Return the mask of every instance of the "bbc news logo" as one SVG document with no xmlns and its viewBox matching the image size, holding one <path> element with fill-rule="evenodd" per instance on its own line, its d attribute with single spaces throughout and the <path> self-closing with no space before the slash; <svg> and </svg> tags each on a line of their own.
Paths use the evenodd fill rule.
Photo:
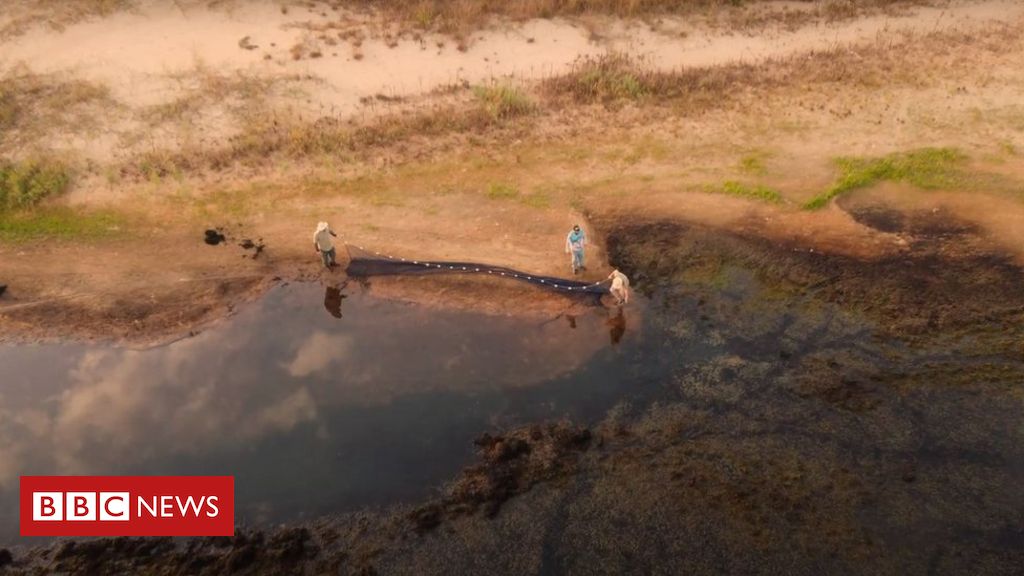
<svg viewBox="0 0 1024 576">
<path fill-rule="evenodd" d="M 20 480 L 20 534 L 26 536 L 229 536 L 234 533 L 234 479 L 229 476 L 136 477 L 132 476 L 23 476 Z"/>
</svg>

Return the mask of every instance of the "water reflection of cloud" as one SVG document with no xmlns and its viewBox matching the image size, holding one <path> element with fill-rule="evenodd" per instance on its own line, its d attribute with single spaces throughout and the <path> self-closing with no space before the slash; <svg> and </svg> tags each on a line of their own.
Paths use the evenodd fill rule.
<svg viewBox="0 0 1024 576">
<path fill-rule="evenodd" d="M 151 351 L 93 351 L 84 353 L 70 373 L 64 390 L 40 403 L 39 398 L 19 400 L 28 405 L 18 410 L 0 410 L 0 485 L 6 486 L 19 475 L 39 470 L 60 474 L 113 473 L 136 462 L 174 454 L 207 451 L 228 444 L 250 441 L 315 420 L 318 413 L 314 396 L 306 387 L 257 385 L 265 375 L 265 366 L 248 367 L 239 359 L 252 344 L 242 333 L 211 343 L 210 338 L 196 338 Z"/>
<path fill-rule="evenodd" d="M 321 331 L 316 331 L 309 336 L 298 348 L 292 361 L 287 364 L 287 371 L 291 376 L 300 378 L 321 372 L 349 356 L 353 347 L 354 338 L 346 334 L 331 334 Z"/>
<path fill-rule="evenodd" d="M 153 470 L 154 466 L 222 452 L 235 453 L 239 448 L 311 423 L 319 436 L 330 436 L 330 416 L 338 410 L 379 407 L 407 394 L 474 393 L 536 385 L 576 369 L 608 343 L 599 314 L 583 316 L 576 331 L 560 323 L 536 324 L 457 314 L 424 313 L 402 306 L 355 306 L 342 322 L 289 302 L 275 306 L 257 308 L 199 336 L 157 349 L 134 351 L 115 348 L 85 351 L 56 348 L 14 367 L 27 375 L 23 386 L 0 390 L 0 444 L 0 487 L 8 487 L 18 474 L 122 473 Z"/>
</svg>

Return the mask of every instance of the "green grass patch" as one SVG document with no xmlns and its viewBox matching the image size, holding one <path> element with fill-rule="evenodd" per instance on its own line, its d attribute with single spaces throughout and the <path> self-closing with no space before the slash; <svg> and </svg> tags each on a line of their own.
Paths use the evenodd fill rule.
<svg viewBox="0 0 1024 576">
<path fill-rule="evenodd" d="M 783 202 L 782 194 L 775 189 L 762 185 L 752 185 L 743 183 L 736 181 L 726 181 L 720 186 L 710 186 L 705 189 L 707 192 L 727 195 L 777 204 Z"/>
<path fill-rule="evenodd" d="M 551 198 L 546 192 L 534 192 L 534 193 L 520 197 L 520 202 L 525 205 L 532 208 L 543 209 L 550 207 L 551 203 Z"/>
<path fill-rule="evenodd" d="M 32 160 L 17 162 L 0 161 L 0 241 L 21 242 L 36 240 L 89 239 L 108 237 L 124 231 L 126 219 L 116 212 L 99 210 L 79 210 L 64 206 L 41 206 L 42 201 L 63 195 L 71 184 L 71 173 L 64 164 L 50 160 Z"/>
<path fill-rule="evenodd" d="M 536 106 L 521 89 L 505 84 L 495 84 L 484 86 L 478 86 L 474 88 L 474 94 L 487 113 L 495 120 L 501 120 L 529 114 L 535 110 Z"/>
<path fill-rule="evenodd" d="M 967 156 L 956 150 L 949 148 L 926 148 L 903 153 L 896 153 L 877 158 L 846 157 L 836 158 L 835 163 L 839 171 L 839 178 L 830 188 L 805 203 L 803 208 L 811 210 L 819 209 L 825 206 L 833 199 L 850 191 L 868 187 L 884 181 L 908 183 L 923 189 L 951 189 L 962 188 L 967 180 L 962 168 Z"/>
<path fill-rule="evenodd" d="M 81 211 L 66 207 L 49 207 L 16 212 L 8 212 L 0 213 L 0 240 L 7 242 L 23 242 L 37 240 L 79 240 L 100 239 L 116 236 L 123 233 L 127 226 L 127 219 L 117 212 L 100 210 Z"/>
<path fill-rule="evenodd" d="M 67 190 L 71 179 L 69 171 L 62 163 L 40 160 L 38 161 L 10 162 L 0 162 L 0 211 L 28 209 L 36 205 L 45 198 L 59 196 Z"/>
<path fill-rule="evenodd" d="M 487 197 L 493 200 L 500 200 L 517 199 L 519 196 L 519 191 L 513 185 L 506 183 L 492 183 L 488 185 L 486 192 Z"/>
<path fill-rule="evenodd" d="M 739 170 L 744 174 L 755 176 L 764 176 L 767 172 L 765 161 L 768 154 L 755 152 L 746 155 L 740 158 L 738 165 Z"/>
</svg>

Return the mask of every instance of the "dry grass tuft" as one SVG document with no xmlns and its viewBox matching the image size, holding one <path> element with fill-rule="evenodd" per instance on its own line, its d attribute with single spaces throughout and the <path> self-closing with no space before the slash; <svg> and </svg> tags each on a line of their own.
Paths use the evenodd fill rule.
<svg viewBox="0 0 1024 576">
<path fill-rule="evenodd" d="M 33 73 L 19 65 L 0 76 L 0 145 L 7 145 L 11 139 L 18 148 L 44 141 L 51 134 L 73 127 L 77 129 L 88 128 L 97 125 L 101 115 L 91 113 L 96 106 L 118 106 L 111 96 L 109 87 L 77 79 L 63 79 L 53 75 L 42 75 Z"/>
<path fill-rule="evenodd" d="M 402 29 L 437 32 L 450 35 L 457 39 L 456 47 L 463 52 L 467 49 L 472 32 L 486 27 L 497 19 L 515 21 L 545 18 L 597 15 L 625 18 L 643 18 L 651 20 L 661 16 L 689 16 L 699 13 L 711 16 L 713 20 L 723 20 L 730 28 L 748 29 L 773 24 L 795 26 L 817 19 L 834 20 L 854 18 L 870 12 L 923 4 L 930 0 L 823 0 L 812 3 L 805 9 L 774 9 L 749 0 L 518 0 L 514 1 L 486 0 L 331 0 L 332 8 L 361 7 L 379 14 L 388 25 L 398 23 Z"/>
<path fill-rule="evenodd" d="M 19 4 L 12 2 L 5 2 L 5 9 L 11 10 L 10 18 L 5 26 L 0 29 L 0 39 L 16 36 L 24 33 L 33 26 L 44 23 L 58 30 L 87 18 L 104 16 L 133 7 L 136 3 L 132 0 L 38 0 L 34 2 L 26 2 Z"/>
<path fill-rule="evenodd" d="M 486 112 L 496 120 L 502 120 L 529 114 L 536 110 L 536 106 L 529 98 L 522 89 L 508 84 L 495 84 L 474 87 L 474 94 Z"/>
<path fill-rule="evenodd" d="M 703 68 L 689 68 L 672 71 L 659 71 L 646 66 L 643 62 L 622 54 L 613 53 L 580 59 L 568 73 L 545 80 L 541 87 L 543 94 L 556 101 L 569 101 L 576 104 L 615 104 L 629 101 L 652 100 L 656 101 L 681 100 L 703 107 L 721 102 L 738 89 L 753 83 L 769 84 L 770 78 L 759 72 L 773 67 L 769 65 L 737 64 Z"/>
<path fill-rule="evenodd" d="M 551 103 L 598 104 L 612 105 L 630 101 L 670 104 L 680 113 L 697 112 L 723 106 L 752 91 L 811 85 L 838 85 L 871 88 L 883 86 L 925 86 L 934 80 L 934 71 L 920 64 L 941 58 L 946 72 L 959 68 L 965 70 L 975 65 L 972 59 L 959 54 L 956 46 L 968 44 L 990 53 L 1003 53 L 1012 42 L 1020 42 L 1011 26 L 994 26 L 981 33 L 954 32 L 907 37 L 897 44 L 885 43 L 835 48 L 756 63 L 736 63 L 718 66 L 685 68 L 670 71 L 656 70 L 637 59 L 621 54 L 613 53 L 579 59 L 568 73 L 541 82 L 540 91 Z"/>
<path fill-rule="evenodd" d="M 498 83 L 474 88 L 470 100 L 459 95 L 469 87 L 464 83 L 454 84 L 437 94 L 452 96 L 455 102 L 438 104 L 431 108 L 377 116 L 359 124 L 328 116 L 311 122 L 252 105 L 241 119 L 243 130 L 225 145 L 187 148 L 177 152 L 152 151 L 125 167 L 129 175 L 161 176 L 196 170 L 218 170 L 237 164 L 263 167 L 268 159 L 330 156 L 348 159 L 370 155 L 386 149 L 390 161 L 397 155 L 420 155 L 425 150 L 443 149 L 459 139 L 477 141 L 482 137 L 496 142 L 514 135 L 518 139 L 536 124 L 535 119 L 563 114 L 558 108 L 574 105 L 601 104 L 610 107 L 632 102 L 657 114 L 691 115 L 743 102 L 752 94 L 816 86 L 839 90 L 854 87 L 928 85 L 934 82 L 935 68 L 919 65 L 925 55 L 930 63 L 938 53 L 943 71 L 969 70 L 975 65 L 972 57 L 959 55 L 957 45 L 967 44 L 996 53 L 1006 52 L 1008 31 L 994 27 L 979 35 L 957 33 L 910 37 L 898 45 L 882 44 L 827 50 L 774 61 L 668 71 L 653 70 L 640 61 L 617 54 L 582 60 L 568 73 L 542 81 L 529 93 L 521 87 Z M 768 191 L 730 186 L 721 188 L 724 193 L 777 201 Z M 748 160 L 740 167 L 746 174 L 757 175 L 765 169 L 757 160 Z M 232 88 L 220 85 L 214 94 L 224 94 Z"/>
<path fill-rule="evenodd" d="M 461 108 L 453 106 L 442 106 L 412 113 L 398 113 L 379 116 L 362 125 L 356 125 L 331 117 L 323 117 L 311 122 L 292 117 L 269 112 L 251 115 L 240 133 L 230 139 L 227 146 L 209 147 L 194 147 L 177 151 L 153 150 L 140 155 L 121 168 L 121 176 L 152 179 L 192 172 L 223 170 L 237 164 L 255 167 L 263 166 L 268 159 L 281 158 L 339 157 L 344 159 L 362 155 L 384 148 L 403 147 L 416 142 L 429 142 L 449 135 L 487 132 L 503 123 L 503 119 L 496 117 L 482 107 Z"/>
</svg>

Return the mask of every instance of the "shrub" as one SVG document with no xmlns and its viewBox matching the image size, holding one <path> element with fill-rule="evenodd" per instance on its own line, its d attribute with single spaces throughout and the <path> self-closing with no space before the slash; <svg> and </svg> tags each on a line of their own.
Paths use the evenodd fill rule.
<svg viewBox="0 0 1024 576">
<path fill-rule="evenodd" d="M 70 183 L 70 176 L 66 167 L 59 163 L 48 161 L 25 161 L 0 163 L 0 210 L 13 210 L 30 208 L 46 198 L 63 194 Z"/>
<path fill-rule="evenodd" d="M 496 84 L 489 86 L 479 86 L 474 89 L 474 93 L 488 114 L 495 120 L 501 120 L 529 114 L 535 110 L 535 106 L 521 89 L 508 85 L 500 85 Z"/>
</svg>

